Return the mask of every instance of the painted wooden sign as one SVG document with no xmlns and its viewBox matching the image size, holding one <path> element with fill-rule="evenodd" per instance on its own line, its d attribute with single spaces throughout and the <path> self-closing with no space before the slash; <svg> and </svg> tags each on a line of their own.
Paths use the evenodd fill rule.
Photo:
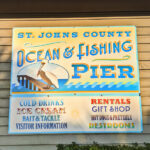
<svg viewBox="0 0 150 150">
<path fill-rule="evenodd" d="M 136 29 L 133 25 L 128 27 L 88 27 L 46 28 L 14 28 L 13 33 L 12 75 L 11 86 L 11 92 L 15 94 L 18 93 L 53 93 L 92 92 L 128 92 L 139 92 L 139 86 L 138 63 L 136 41 Z"/>
<path fill-rule="evenodd" d="M 137 50 L 136 26 L 120 26 L 98 27 L 51 27 L 21 28 L 13 28 L 13 49 L 12 56 L 11 79 L 10 117 L 9 129 L 9 133 L 71 133 L 75 132 L 79 133 L 94 132 L 142 132 L 142 126 L 141 106 L 139 94 L 140 92 L 139 81 L 138 56 Z M 135 113 L 135 105 L 136 107 L 137 113 Z"/>
<path fill-rule="evenodd" d="M 72 97 L 66 96 L 55 96 L 53 97 L 14 97 L 10 99 L 10 120 L 9 125 L 10 123 L 9 133 L 15 134 L 20 133 L 30 133 L 28 134 L 37 133 L 106 133 L 108 132 L 113 133 L 117 133 L 121 132 L 126 133 L 130 133 L 141 132 L 142 128 L 142 115 L 140 109 L 141 105 L 141 101 L 138 96 L 76 96 Z"/>
</svg>

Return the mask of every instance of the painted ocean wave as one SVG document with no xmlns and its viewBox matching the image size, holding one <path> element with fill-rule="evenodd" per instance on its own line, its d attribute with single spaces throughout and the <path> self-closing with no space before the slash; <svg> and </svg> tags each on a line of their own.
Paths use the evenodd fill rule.
<svg viewBox="0 0 150 150">
<path fill-rule="evenodd" d="M 59 87 L 58 89 L 48 90 L 45 91 L 49 91 L 79 91 L 106 91 L 110 92 L 108 91 L 138 91 L 139 89 L 139 83 L 137 82 L 133 84 L 132 84 L 129 82 L 125 84 L 120 83 L 116 84 L 115 85 L 112 81 L 112 83 L 107 84 L 104 82 L 100 84 L 97 84 L 96 82 L 91 85 L 87 83 L 83 85 L 82 85 L 79 83 L 75 84 L 71 83 L 67 85 L 64 83 L 66 83 L 68 79 L 58 79 Z M 39 91 L 36 89 L 37 90 L 33 90 L 33 86 L 32 84 L 32 89 L 26 88 L 25 86 L 26 80 L 24 80 L 24 86 L 21 85 L 21 84 L 18 86 L 17 87 L 14 83 L 12 86 L 12 92 L 28 92 Z M 39 81 L 45 83 L 43 84 L 48 84 L 42 80 L 39 80 Z M 22 82 L 22 81 L 23 80 L 19 81 Z"/>
</svg>

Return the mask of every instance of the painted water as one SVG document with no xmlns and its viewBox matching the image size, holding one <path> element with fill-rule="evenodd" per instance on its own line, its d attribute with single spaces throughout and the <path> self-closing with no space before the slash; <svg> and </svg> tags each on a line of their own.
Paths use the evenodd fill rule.
<svg viewBox="0 0 150 150">
<path fill-rule="evenodd" d="M 45 90 L 48 91 L 63 91 L 61 92 L 66 91 L 98 91 L 96 92 L 101 91 L 135 91 L 139 90 L 138 82 L 136 82 L 133 84 L 132 84 L 129 82 L 125 84 L 117 83 L 119 84 L 113 84 L 113 82 L 109 84 L 105 84 L 105 82 L 104 82 L 100 84 L 94 83 L 91 85 L 90 85 L 87 83 L 83 85 L 79 83 L 78 84 L 74 84 L 72 83 L 66 84 L 68 80 L 69 79 L 58 79 L 59 87 L 60 88 L 56 88 L 52 90 Z M 21 85 L 21 84 L 18 86 L 17 87 L 14 83 L 12 86 L 12 91 L 15 92 L 29 92 L 38 91 L 37 87 L 36 90 L 33 90 L 34 88 L 32 84 L 32 89 L 26 88 L 26 87 Z M 46 84 L 48 84 L 42 80 L 37 80 Z M 26 81 L 25 79 L 24 82 L 24 86 L 26 82 Z M 20 84 L 22 81 L 23 80 L 20 80 Z"/>
</svg>

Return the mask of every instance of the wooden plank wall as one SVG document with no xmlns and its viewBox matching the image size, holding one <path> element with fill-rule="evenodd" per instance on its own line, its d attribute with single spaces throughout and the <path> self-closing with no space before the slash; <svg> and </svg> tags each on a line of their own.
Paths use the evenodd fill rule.
<svg viewBox="0 0 150 150">
<path fill-rule="evenodd" d="M 90 144 L 94 141 L 101 144 L 115 144 L 119 143 L 128 144 L 137 142 L 139 143 L 150 142 L 150 16 L 144 16 L 136 17 L 104 17 L 70 18 L 57 18 L 35 19 L 1 19 L 0 22 L 0 149 L 3 150 L 9 149 L 13 150 L 26 149 L 34 149 L 38 150 L 43 149 L 56 149 L 55 145 L 60 143 L 64 144 L 68 144 L 74 141 L 80 144 Z M 129 25 L 137 25 L 138 45 L 139 64 L 140 72 L 140 80 L 142 101 L 142 105 L 143 119 L 144 129 L 143 133 L 139 134 L 61 134 L 57 134 L 25 135 L 8 135 L 8 119 L 10 83 L 10 73 L 12 42 L 12 27 L 41 27 L 64 26 L 106 26 L 106 25 L 110 26 Z"/>
</svg>

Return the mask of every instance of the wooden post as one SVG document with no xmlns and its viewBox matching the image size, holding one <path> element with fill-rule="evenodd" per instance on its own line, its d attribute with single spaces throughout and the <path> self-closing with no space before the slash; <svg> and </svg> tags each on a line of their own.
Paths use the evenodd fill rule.
<svg viewBox="0 0 150 150">
<path fill-rule="evenodd" d="M 32 81 L 31 83 L 29 79 L 29 89 L 33 90 L 32 89 Z"/>
<path fill-rule="evenodd" d="M 34 83 L 34 91 L 36 91 L 36 87 Z"/>
<path fill-rule="evenodd" d="M 26 88 L 28 88 L 28 80 L 29 82 L 27 75 L 26 77 Z"/>
<path fill-rule="evenodd" d="M 24 76 L 22 76 L 22 86 L 24 86 Z"/>
<path fill-rule="evenodd" d="M 18 77 L 18 81 L 20 85 L 20 75 L 16 76 Z"/>
</svg>

